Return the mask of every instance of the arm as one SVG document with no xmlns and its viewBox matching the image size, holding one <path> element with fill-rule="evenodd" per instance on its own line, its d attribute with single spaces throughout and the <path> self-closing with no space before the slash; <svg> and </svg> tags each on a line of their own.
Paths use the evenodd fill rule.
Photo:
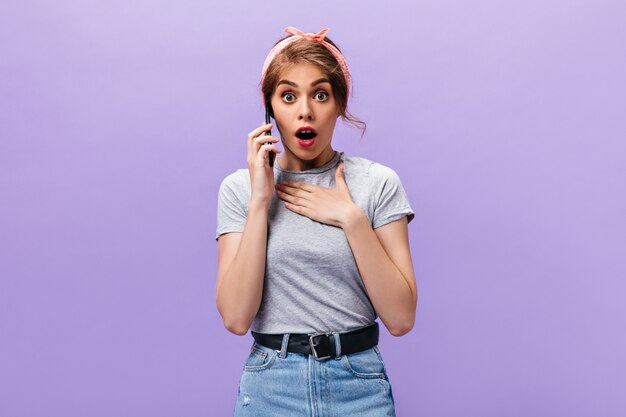
<svg viewBox="0 0 626 417">
<path fill-rule="evenodd" d="M 270 135 L 271 123 L 265 123 L 248 134 L 248 155 L 247 160 L 250 185 L 250 195 L 247 214 L 242 208 L 237 193 L 232 190 L 225 178 L 220 187 L 219 207 L 224 203 L 223 210 L 218 212 L 218 224 L 222 215 L 224 221 L 228 221 L 239 226 L 244 223 L 243 232 L 225 233 L 218 238 L 218 274 L 216 288 L 216 303 L 225 326 L 230 331 L 239 335 L 246 334 L 260 307 L 262 300 L 266 258 L 269 205 L 273 197 L 274 169 L 268 165 L 268 155 L 272 151 L 280 154 L 281 150 L 274 145 L 279 139 Z M 245 191 L 239 190 L 240 196 Z"/>
<path fill-rule="evenodd" d="M 379 316 L 392 335 L 401 336 L 409 332 L 414 325 L 417 300 L 417 290 L 409 246 L 407 220 L 406 216 L 373 230 L 361 208 L 355 207 L 353 211 L 341 225 L 345 233 L 370 298 Z"/>
<path fill-rule="evenodd" d="M 216 295 L 216 303 L 225 326 L 229 331 L 238 335 L 246 334 L 261 304 L 263 289 L 267 243 L 267 227 L 268 207 L 266 203 L 250 200 L 247 219 L 243 233 L 226 233 L 218 238 L 218 273 Z"/>
</svg>

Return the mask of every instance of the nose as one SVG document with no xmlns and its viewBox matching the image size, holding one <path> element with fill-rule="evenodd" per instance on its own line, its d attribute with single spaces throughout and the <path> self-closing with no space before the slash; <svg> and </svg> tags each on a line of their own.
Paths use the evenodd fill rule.
<svg viewBox="0 0 626 417">
<path fill-rule="evenodd" d="M 302 103 L 300 108 L 299 111 L 300 112 L 299 117 L 300 120 L 304 119 L 308 120 L 312 120 L 313 118 L 313 110 L 308 100 L 302 100 Z"/>
</svg>

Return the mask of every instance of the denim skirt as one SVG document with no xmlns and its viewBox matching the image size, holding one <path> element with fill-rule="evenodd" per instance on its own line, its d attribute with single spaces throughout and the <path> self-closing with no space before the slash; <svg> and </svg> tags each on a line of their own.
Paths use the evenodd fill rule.
<svg viewBox="0 0 626 417">
<path fill-rule="evenodd" d="M 278 351 L 253 341 L 240 381 L 234 412 L 235 417 L 253 416 L 258 417 L 332 417 L 350 416 L 371 417 L 396 416 L 391 386 L 382 356 L 378 346 L 359 352 L 321 360 L 311 355 L 286 351 L 289 334 L 284 334 L 282 348 Z M 337 350 L 340 354 L 340 345 Z"/>
</svg>

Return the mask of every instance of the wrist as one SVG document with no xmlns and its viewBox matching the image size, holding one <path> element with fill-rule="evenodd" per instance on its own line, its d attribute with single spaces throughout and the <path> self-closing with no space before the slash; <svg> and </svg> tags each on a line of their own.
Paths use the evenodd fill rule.
<svg viewBox="0 0 626 417">
<path fill-rule="evenodd" d="M 366 221 L 367 223 L 367 218 L 365 214 L 361 208 L 354 203 L 346 212 L 342 219 L 340 223 L 340 227 L 345 230 L 353 227 L 357 225 L 361 222 Z"/>
<path fill-rule="evenodd" d="M 268 210 L 271 202 L 271 199 L 260 198 L 256 198 L 252 196 L 249 201 L 248 208 L 253 210 L 257 209 Z"/>
</svg>

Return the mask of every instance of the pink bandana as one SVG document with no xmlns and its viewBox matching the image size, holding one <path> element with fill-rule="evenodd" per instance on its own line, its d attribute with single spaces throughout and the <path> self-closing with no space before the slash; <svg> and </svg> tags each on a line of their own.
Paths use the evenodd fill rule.
<svg viewBox="0 0 626 417">
<path fill-rule="evenodd" d="M 294 27 L 290 26 L 284 29 L 284 31 L 293 35 L 284 39 L 272 48 L 265 60 L 262 71 L 261 85 L 265 77 L 265 74 L 270 64 L 279 52 L 280 52 L 288 45 L 301 38 L 308 38 L 319 42 L 323 45 L 334 55 L 341 67 L 346 80 L 347 90 L 347 96 L 349 96 L 351 82 L 351 78 L 346 61 L 340 51 L 329 43 L 324 40 L 326 33 L 330 30 L 327 28 L 322 30 L 316 34 L 312 33 L 305 33 Z"/>
</svg>

